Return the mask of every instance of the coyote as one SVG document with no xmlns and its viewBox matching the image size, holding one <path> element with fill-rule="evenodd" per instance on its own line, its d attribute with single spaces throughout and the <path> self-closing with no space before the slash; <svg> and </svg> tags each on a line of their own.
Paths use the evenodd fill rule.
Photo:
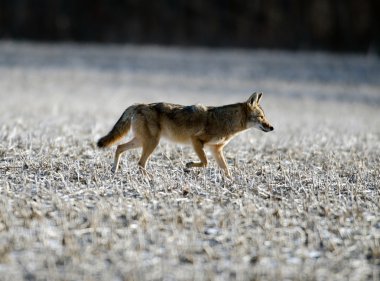
<svg viewBox="0 0 380 281">
<path fill-rule="evenodd" d="M 225 173 L 229 177 L 231 176 L 223 154 L 223 148 L 229 141 L 239 133 L 250 128 L 254 127 L 266 132 L 272 131 L 273 128 L 264 116 L 264 112 L 259 104 L 262 94 L 254 92 L 246 102 L 239 103 L 216 107 L 199 105 L 192 105 L 188 106 L 166 103 L 136 104 L 131 106 L 126 109 L 109 133 L 98 140 L 97 146 L 101 148 L 110 146 L 127 134 L 131 127 L 134 135 L 132 139 L 128 142 L 117 146 L 112 171 L 116 173 L 118 169 L 121 154 L 130 149 L 142 147 L 142 152 L 141 157 L 138 163 L 144 173 L 147 162 L 152 153 L 158 144 L 161 137 L 164 137 L 172 141 L 179 143 L 187 143 L 191 144 L 200 160 L 200 162 L 190 162 L 186 164 L 186 168 L 195 167 L 206 167 L 208 162 L 204 149 L 205 146 L 209 147 L 218 165 Z"/>
</svg>

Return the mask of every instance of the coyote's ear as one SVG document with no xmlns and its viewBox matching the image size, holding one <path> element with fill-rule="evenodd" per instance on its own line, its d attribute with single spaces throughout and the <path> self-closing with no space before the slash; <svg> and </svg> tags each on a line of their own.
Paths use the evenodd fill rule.
<svg viewBox="0 0 380 281">
<path fill-rule="evenodd" d="M 259 103 L 263 95 L 263 93 L 261 92 L 258 94 L 257 103 Z"/>
<path fill-rule="evenodd" d="M 253 93 L 250 97 L 247 102 L 248 103 L 252 105 L 258 104 L 262 96 L 262 93 L 258 93 L 257 92 Z"/>
</svg>

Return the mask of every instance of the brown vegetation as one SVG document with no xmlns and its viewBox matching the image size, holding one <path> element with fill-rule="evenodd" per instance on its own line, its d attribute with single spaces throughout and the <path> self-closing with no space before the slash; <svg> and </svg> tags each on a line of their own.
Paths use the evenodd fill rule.
<svg viewBox="0 0 380 281">
<path fill-rule="evenodd" d="M 377 96 L 380 88 L 374 72 L 379 70 L 379 62 L 359 57 L 335 57 L 324 54 L 242 53 L 231 52 L 217 53 L 206 50 L 189 50 L 146 48 L 108 48 L 0 44 L 0 98 L 0 280 L 153 280 L 162 279 L 185 280 L 227 279 L 248 280 L 378 280 L 380 260 L 380 153 L 380 138 Z M 266 92 L 263 104 L 276 129 L 271 135 L 252 130 L 234 139 L 225 149 L 226 157 L 232 170 L 233 180 L 225 180 L 214 162 L 207 168 L 187 172 L 183 170 L 186 160 L 197 158 L 191 148 L 161 144 L 148 164 L 153 180 L 141 176 L 135 166 L 139 152 L 126 153 L 122 160 L 120 172 L 115 175 L 111 173 L 113 150 L 101 151 L 95 148 L 96 139 L 111 126 L 124 107 L 136 101 L 145 102 L 159 99 L 186 104 L 201 102 L 208 104 L 222 104 L 242 100 L 250 87 Z M 227 74 L 215 66 L 223 60 Z M 246 78 L 246 72 L 267 78 Z M 143 59 L 149 57 L 149 68 L 144 69 Z M 275 74 L 282 65 L 287 71 Z M 335 80 L 323 74 L 334 73 Z"/>
</svg>

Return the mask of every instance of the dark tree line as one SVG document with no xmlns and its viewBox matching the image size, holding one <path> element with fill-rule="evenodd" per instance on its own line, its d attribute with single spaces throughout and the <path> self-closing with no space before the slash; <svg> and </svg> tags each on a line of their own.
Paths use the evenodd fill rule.
<svg viewBox="0 0 380 281">
<path fill-rule="evenodd" d="M 225 46 L 301 49 L 325 49 L 337 51 L 358 51 L 379 50 L 380 46 L 380 0 L 202 0 L 0 0 L 0 38 L 53 41 L 58 40 L 66 40 L 84 42 L 121 42 L 190 45 Z"/>
</svg>

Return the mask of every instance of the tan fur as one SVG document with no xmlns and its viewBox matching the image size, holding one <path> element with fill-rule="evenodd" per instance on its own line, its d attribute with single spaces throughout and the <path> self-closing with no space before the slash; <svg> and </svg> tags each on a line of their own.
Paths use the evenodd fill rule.
<svg viewBox="0 0 380 281">
<path fill-rule="evenodd" d="M 199 158 L 201 162 L 190 162 L 185 165 L 188 167 L 206 167 L 208 161 L 204 149 L 205 145 L 209 147 L 219 167 L 223 169 L 228 177 L 230 174 L 223 153 L 224 146 L 235 136 L 239 133 L 254 126 L 266 132 L 274 130 L 273 128 L 265 118 L 264 113 L 259 103 L 263 93 L 253 93 L 246 102 L 233 104 L 217 107 L 198 105 L 186 106 L 166 103 L 138 104 L 127 108 L 109 133 L 98 141 L 98 147 L 106 147 L 111 145 L 128 133 L 131 127 L 134 137 L 129 142 L 119 145 L 116 150 L 114 162 L 113 171 L 116 172 L 118 168 L 121 154 L 127 150 L 135 148 L 142 147 L 142 154 L 138 164 L 145 170 L 146 164 L 151 154 L 158 144 L 161 137 L 166 138 L 174 142 L 191 144 Z"/>
<path fill-rule="evenodd" d="M 99 139 L 97 143 L 97 146 L 101 148 L 103 147 L 107 147 L 111 145 L 120 139 L 125 135 L 127 134 L 130 129 L 131 123 L 131 119 L 134 113 L 134 110 L 135 106 L 130 106 L 132 107 L 127 108 L 123 114 L 116 123 L 110 132 L 105 136 Z"/>
</svg>

